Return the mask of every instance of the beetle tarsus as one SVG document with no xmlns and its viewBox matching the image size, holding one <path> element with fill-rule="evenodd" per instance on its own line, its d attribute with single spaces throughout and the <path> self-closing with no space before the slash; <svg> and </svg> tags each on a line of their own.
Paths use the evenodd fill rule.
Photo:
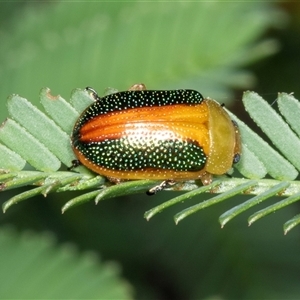
<svg viewBox="0 0 300 300">
<path fill-rule="evenodd" d="M 135 84 L 131 86 L 128 90 L 131 91 L 138 91 L 147 90 L 146 86 L 142 83 L 138 83 L 140 84 Z"/>
<path fill-rule="evenodd" d="M 163 190 L 168 187 L 169 187 L 175 184 L 176 182 L 172 180 L 167 180 L 163 181 L 159 184 L 150 189 L 145 193 L 150 196 L 154 195 L 158 192 Z"/>
<path fill-rule="evenodd" d="M 75 159 L 76 160 L 72 160 L 71 164 L 72 162 L 72 165 L 66 169 L 69 171 L 70 171 L 77 167 L 81 165 L 81 162 L 79 160 Z"/>
</svg>

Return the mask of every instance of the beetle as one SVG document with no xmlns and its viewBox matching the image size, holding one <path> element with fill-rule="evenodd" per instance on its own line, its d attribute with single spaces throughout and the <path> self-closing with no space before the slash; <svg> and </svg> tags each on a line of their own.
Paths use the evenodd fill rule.
<svg viewBox="0 0 300 300">
<path fill-rule="evenodd" d="M 213 99 L 203 97 L 198 91 L 186 89 L 172 90 L 147 90 L 144 84 L 135 84 L 129 90 L 115 93 L 100 98 L 92 88 L 86 88 L 95 100 L 80 116 L 76 122 L 71 137 L 71 144 L 77 160 L 72 162 L 74 167 L 79 163 L 97 173 L 106 177 L 111 181 L 117 183 L 124 180 L 147 179 L 163 180 L 162 183 L 149 190 L 147 194 L 153 194 L 169 185 L 179 181 L 193 180 L 200 179 L 204 185 L 211 183 L 213 175 L 221 175 L 227 173 L 231 168 L 233 164 L 239 162 L 241 150 L 241 143 L 238 128 L 221 105 Z"/>
</svg>

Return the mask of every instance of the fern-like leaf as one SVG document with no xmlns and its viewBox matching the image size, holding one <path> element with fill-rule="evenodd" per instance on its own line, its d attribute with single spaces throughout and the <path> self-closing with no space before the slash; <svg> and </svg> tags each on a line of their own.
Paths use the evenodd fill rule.
<svg viewBox="0 0 300 300">
<path fill-rule="evenodd" d="M 92 99 L 84 90 L 76 89 L 72 94 L 69 102 L 59 96 L 55 97 L 51 95 L 49 89 L 43 89 L 40 94 L 41 102 L 45 110 L 46 114 L 32 105 L 29 101 L 17 95 L 11 96 L 8 100 L 9 117 L 2 125 L 0 129 L 0 158 L 9 153 L 7 161 L 0 162 L 2 171 L 0 176 L 1 190 L 5 190 L 19 187 L 32 185 L 36 187 L 15 196 L 2 205 L 4 211 L 14 204 L 39 194 L 46 195 L 51 192 L 59 192 L 79 190 L 96 189 L 68 201 L 63 208 L 63 212 L 76 205 L 92 200 L 98 201 L 122 195 L 127 195 L 145 191 L 156 184 L 156 181 L 145 180 L 125 182 L 118 185 L 111 185 L 102 176 L 97 176 L 82 166 L 78 168 L 78 173 L 66 171 L 58 171 L 60 165 L 70 166 L 71 162 L 75 157 L 72 151 L 69 137 L 73 126 L 83 108 L 92 103 Z M 167 188 L 173 190 L 187 191 L 187 193 L 174 198 L 146 212 L 145 216 L 148 220 L 156 214 L 171 206 L 206 192 L 218 195 L 183 210 L 175 215 L 175 223 L 202 209 L 226 200 L 238 194 L 256 195 L 254 197 L 229 210 L 220 216 L 220 222 L 222 226 L 239 214 L 275 195 L 286 198 L 253 214 L 248 221 L 250 225 L 257 220 L 300 199 L 300 182 L 295 181 L 300 168 L 298 154 L 295 148 L 299 143 L 299 128 L 294 119 L 300 107 L 298 101 L 291 95 L 283 93 L 279 94 L 277 102 L 285 120 L 261 97 L 253 92 L 244 92 L 243 102 L 250 115 L 279 150 L 273 148 L 235 116 L 229 112 L 232 118 L 238 123 L 242 139 L 242 159 L 235 167 L 241 174 L 231 178 L 220 176 L 209 186 L 199 186 L 197 182 L 189 181 Z M 300 222 L 300 216 L 296 216 L 284 225 L 285 234 Z M 25 162 L 34 167 L 35 171 L 23 170 Z M 69 116 L 70 120 L 63 120 L 62 115 Z M 262 179 L 267 175 L 274 179 Z"/>
<path fill-rule="evenodd" d="M 133 299 L 131 286 L 121 278 L 119 265 L 115 263 L 102 263 L 94 253 L 81 253 L 71 244 L 58 247 L 52 237 L 48 234 L 37 235 L 30 232 L 25 232 L 20 234 L 8 228 L 1 228 L 0 233 L 0 262 L 3 274 L 0 283 L 0 298 L 3 299 L 111 299 Z"/>
</svg>

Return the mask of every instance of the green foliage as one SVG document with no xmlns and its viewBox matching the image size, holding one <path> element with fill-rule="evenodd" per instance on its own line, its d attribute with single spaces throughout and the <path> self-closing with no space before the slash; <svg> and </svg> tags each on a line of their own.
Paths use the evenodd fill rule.
<svg viewBox="0 0 300 300">
<path fill-rule="evenodd" d="M 48 234 L 38 235 L 28 232 L 20 234 L 9 229 L 2 228 L 0 232 L 0 263 L 2 271 L 0 285 L 0 299 L 81 299 L 85 298 L 92 299 L 132 299 L 132 292 L 130 286 L 119 277 L 120 270 L 117 264 L 113 263 L 102 264 L 94 253 L 79 253 L 71 244 L 56 248 L 52 237 Z"/>
<path fill-rule="evenodd" d="M 274 23 L 274 18 L 283 20 L 283 15 L 266 4 L 242 3 L 226 4 L 226 10 L 221 9 L 219 5 L 204 2 L 199 4 L 179 3 L 171 6 L 167 3 L 153 4 L 131 3 L 117 6 L 105 5 L 101 15 L 95 13 L 91 4 L 85 5 L 85 10 L 89 12 L 88 19 L 79 21 L 73 18 L 63 19 L 49 30 L 49 20 L 41 14 L 35 14 L 29 9 L 25 18 L 30 34 L 35 33 L 36 38 L 31 40 L 30 49 L 26 41 L 18 50 L 18 59 L 13 62 L 19 66 L 23 66 L 31 62 L 40 68 L 39 53 L 49 53 L 61 62 L 73 64 L 76 59 L 76 53 L 84 46 L 87 59 L 84 65 L 96 79 L 98 70 L 94 68 L 96 62 L 106 74 L 101 76 L 119 86 L 128 86 L 137 81 L 147 82 L 147 85 L 158 87 L 163 81 L 165 86 L 177 86 L 178 84 L 197 89 L 203 85 L 203 93 L 211 96 L 229 93 L 231 87 L 249 85 L 250 74 L 240 70 L 240 66 L 274 52 L 277 48 L 275 41 L 265 41 L 256 44 L 252 43 L 263 30 Z M 51 192 L 61 192 L 69 190 L 80 190 L 103 185 L 103 190 L 86 193 L 71 200 L 63 207 L 63 212 L 73 206 L 95 198 L 96 202 L 114 196 L 140 192 L 152 186 L 155 182 L 143 181 L 108 187 L 103 178 L 94 175 L 83 167 L 79 169 L 80 173 L 58 171 L 62 164 L 68 167 L 75 157 L 70 146 L 69 137 L 73 125 L 81 112 L 91 101 L 88 95 L 79 89 L 74 91 L 69 103 L 59 96 L 53 97 L 48 89 L 42 89 L 40 96 L 41 103 L 46 114 L 18 95 L 11 96 L 8 100 L 9 117 L 1 128 L 0 135 L 0 162 L 4 171 L 0 178 L 2 190 L 34 184 L 39 186 L 12 198 L 4 204 L 4 211 L 14 204 L 38 194 L 46 195 Z M 276 129 L 268 134 L 275 136 L 276 146 L 284 152 L 285 158 L 260 138 L 242 122 L 232 115 L 240 127 L 243 144 L 243 157 L 237 168 L 244 177 L 250 179 L 245 185 L 245 189 L 234 190 L 241 184 L 233 179 L 224 179 L 220 184 L 208 187 L 215 193 L 226 192 L 221 199 L 211 200 L 217 202 L 222 201 L 237 193 L 259 194 L 257 188 L 267 173 L 277 181 L 290 181 L 297 177 L 298 159 L 295 149 L 290 150 L 280 138 L 280 131 L 272 125 L 280 117 L 269 108 L 270 123 L 261 123 L 262 128 Z M 260 125 L 259 120 L 266 121 L 266 116 L 256 115 L 260 111 L 265 112 L 268 106 L 254 93 L 246 93 L 244 98 L 246 102 L 246 109 L 252 110 L 255 121 Z M 284 137 L 289 136 L 289 145 L 297 145 L 299 141 L 282 120 L 278 127 L 285 128 Z M 49 7 L 48 15 L 55 13 L 56 16 L 66 14 L 66 4 L 61 4 Z M 175 216 L 176 222 L 199 209 L 192 207 Z M 242 16 L 256 22 L 240 22 L 239 30 L 236 30 L 237 19 L 231 15 Z M 21 27 L 16 29 L 16 37 L 27 40 L 27 32 Z M 186 183 L 180 190 L 195 189 L 195 183 Z M 275 181 L 265 181 L 271 190 L 280 183 Z M 292 197 L 298 190 L 284 194 L 286 187 L 276 192 Z M 37 171 L 22 171 L 26 162 Z M 227 36 L 235 29 L 235 33 L 228 44 Z M 4 65 L 8 71 L 15 68 L 9 63 Z M 9 47 L 11 37 L 6 37 L 5 44 Z M 195 194 L 201 193 L 207 188 L 199 188 Z M 73 10 L 75 17 L 80 5 Z M 60 75 L 50 71 L 58 80 Z M 112 25 L 112 14 L 117 16 Z M 10 62 L 7 56 L 9 51 L 2 54 Z M 258 203 L 262 201 L 262 197 L 252 203 Z M 126 73 L 126 79 L 118 76 Z M 184 199 L 188 199 L 192 195 L 186 194 Z M 33 59 L 31 52 L 38 54 Z M 274 194 L 270 193 L 265 199 Z M 148 63 L 155 60 L 155 64 Z"/>
<path fill-rule="evenodd" d="M 26 201 L 1 215 L 2 224 L 10 223 L 18 229 L 30 228 L 36 231 L 51 231 L 60 242 L 74 242 L 79 248 L 97 251 L 103 258 L 116 260 L 122 264 L 123 275 L 134 285 L 138 299 L 299 299 L 299 262 L 297 229 L 287 236 L 277 234 L 282 222 L 291 219 L 286 225 L 296 224 L 291 217 L 296 214 L 297 204 L 277 210 L 298 200 L 297 181 L 292 181 L 284 193 L 285 197 L 273 197 L 247 211 L 250 216 L 248 222 L 273 211 L 279 211 L 248 229 L 243 213 L 221 231 L 216 219 L 231 208 L 244 204 L 253 197 L 250 192 L 261 194 L 273 188 L 277 189 L 286 184 L 277 179 L 261 179 L 272 171 L 271 177 L 295 173 L 295 167 L 272 148 L 267 149 L 246 127 L 242 130 L 243 140 L 253 139 L 251 150 L 248 142 L 243 144 L 243 156 L 238 168 L 246 179 L 241 178 L 237 170 L 234 174 L 235 178 L 216 178 L 213 189 L 188 182 L 181 187 L 186 191 L 181 201 L 179 192 L 163 192 L 154 197 L 144 196 L 144 191 L 156 183 L 150 182 L 132 182 L 99 190 L 105 182 L 101 177 L 93 175 L 84 168 L 78 169 L 79 173 L 64 172 L 64 166 L 69 164 L 70 148 L 62 146 L 69 132 L 65 129 L 57 130 L 51 121 L 44 120 L 51 131 L 56 130 L 58 152 L 48 143 L 46 147 L 62 165 L 61 171 L 49 172 L 33 170 L 19 154 L 0 143 L 0 154 L 1 167 L 12 172 L 1 174 L 0 180 L 7 191 L 0 194 L 2 200 L 12 198 L 4 206 L 35 196 L 31 201 Z M 143 82 L 150 89 L 163 89 L 192 88 L 221 102 L 239 98 L 232 88 L 243 90 L 251 88 L 261 92 L 296 91 L 298 75 L 295 65 L 300 51 L 297 45 L 299 32 L 290 27 L 286 30 L 275 30 L 285 24 L 286 17 L 275 3 L 256 1 L 246 2 L 214 1 L 115 2 L 111 1 L 75 2 L 40 2 L 14 3 L 0 3 L 1 26 L 0 71 L 2 108 L 8 95 L 18 93 L 41 109 L 36 93 L 42 86 L 51 86 L 53 94 L 61 93 L 65 98 L 74 87 L 92 86 L 100 92 L 109 85 L 124 90 L 134 83 Z M 54 108 L 39 110 L 57 125 L 74 119 L 74 110 L 63 113 L 63 106 L 70 107 L 69 103 L 60 103 L 59 97 L 52 97 L 44 89 L 45 101 L 60 108 L 49 118 Z M 90 203 L 71 210 L 62 216 L 58 212 L 62 202 L 73 199 L 65 204 L 64 209 L 96 198 L 111 199 L 96 207 Z M 75 93 L 78 97 L 71 96 L 71 105 L 79 114 L 85 107 L 88 96 L 81 90 Z M 259 64 L 258 83 L 249 68 L 249 64 L 278 51 L 281 48 L 281 62 L 277 55 Z M 161 211 L 160 204 L 168 208 L 146 223 L 141 212 Z M 190 216 L 175 227 L 171 216 L 182 213 Z M 111 198 L 123 193 L 140 191 L 139 195 L 118 199 Z M 6 240 L 6 249 L 12 258 L 16 248 Z M 288 34 L 294 44 L 286 46 L 285 39 L 275 40 Z M 30 131 L 31 135 L 41 148 L 42 137 Z M 0 108 L 0 119 L 4 120 L 7 115 L 6 110 Z M 288 110 L 296 115 L 292 127 L 298 124 L 297 110 Z M 1 281 L 8 271 L 1 265 Z M 185 214 L 184 208 L 199 211 L 193 214 Z M 249 185 L 244 194 L 231 197 Z M 287 59 L 293 72 L 287 72 Z M 276 161 L 265 168 L 268 159 Z M 73 264 L 81 263 L 79 255 Z M 198 210 L 217 203 L 210 209 Z M 59 278 L 60 268 L 53 274 Z M 78 192 L 67 192 L 72 189 L 83 190 Z M 8 233 L 14 241 L 15 233 Z M 35 157 L 31 162 L 41 163 Z M 219 196 L 209 192 L 220 191 Z M 77 178 L 76 185 L 69 184 Z M 174 199 L 166 201 L 173 194 Z"/>
<path fill-rule="evenodd" d="M 75 109 L 80 103 L 91 104 L 89 94 L 82 90 L 78 89 L 73 92 L 69 103 L 59 96 L 55 97 L 51 95 L 49 89 L 43 89 L 40 94 L 41 100 L 47 115 L 40 111 L 25 99 L 17 95 L 12 96 L 8 100 L 9 117 L 0 130 L 0 140 L 3 144 L 0 150 L 11 151 L 14 156 L 24 158 L 11 165 L 13 169 L 18 169 L 13 172 L 9 169 L 3 169 L 3 173 L 0 177 L 2 190 L 29 185 L 39 185 L 34 188 L 13 197 L 3 205 L 4 212 L 12 205 L 38 194 L 46 195 L 51 192 L 64 192 L 70 190 L 86 190 L 92 188 L 98 189 L 74 198 L 64 205 L 63 212 L 76 205 L 95 199 L 96 202 L 113 197 L 145 191 L 158 182 L 147 180 L 133 181 L 111 186 L 100 176 L 96 176 L 88 171 L 85 167 L 81 166 L 78 173 L 63 171 L 58 171 L 61 161 L 67 168 L 75 157 L 72 151 L 69 138 L 73 126 L 80 113 Z M 236 216 L 248 209 L 276 195 L 287 197 L 282 204 L 265 208 L 262 212 L 258 212 L 249 218 L 249 224 L 268 214 L 300 199 L 300 183 L 296 180 L 300 166 L 296 164 L 300 159 L 296 150 L 299 143 L 299 138 L 290 128 L 288 123 L 294 124 L 294 117 L 293 112 L 299 110 L 299 102 L 291 95 L 281 93 L 278 97 L 278 103 L 283 107 L 286 121 L 268 104 L 258 94 L 251 92 L 245 92 L 243 99 L 244 105 L 255 122 L 259 125 L 282 154 L 273 148 L 236 117 L 231 114 L 232 118 L 239 124 L 242 140 L 242 159 L 235 167 L 244 178 L 228 178 L 218 179 L 208 186 L 198 187 L 196 182 L 189 182 L 180 184 L 180 191 L 191 191 L 166 202 L 146 212 L 145 216 L 148 220 L 155 214 L 174 204 L 179 203 L 205 192 L 222 193 L 210 199 L 185 209 L 174 216 L 176 223 L 199 210 L 230 198 L 238 194 L 251 194 L 256 196 L 222 214 L 219 220 L 222 226 Z M 293 218 L 293 222 L 289 221 L 283 226 L 286 233 L 300 222 L 300 218 Z M 24 165 L 24 160 L 37 170 L 35 171 L 21 171 Z M 71 120 L 57 117 L 62 114 L 69 116 Z M 261 179 L 267 174 L 275 179 Z M 168 188 L 172 190 L 178 190 L 178 186 Z M 1 157 L 5 155 L 4 151 Z"/>
<path fill-rule="evenodd" d="M 180 1 L 176 2 L 115 2 L 93 2 L 71 3 L 66 2 L 48 3 L 40 7 L 33 6 L 21 7 L 19 12 L 10 21 L 15 21 L 12 30 L 1 34 L 0 62 L 1 100 L 16 91 L 30 99 L 35 99 L 37 90 L 44 86 L 51 86 L 53 91 L 66 95 L 76 86 L 91 86 L 100 90 L 112 85 L 123 91 L 134 83 L 143 82 L 150 89 L 194 88 L 215 99 L 228 99 L 232 92 L 232 87 L 249 88 L 254 84 L 254 76 L 244 68 L 248 64 L 278 51 L 278 43 L 273 39 L 256 41 L 268 28 L 281 26 L 285 20 L 285 16 L 268 3 L 235 2 L 219 3 L 201 1 L 197 2 Z"/>
</svg>

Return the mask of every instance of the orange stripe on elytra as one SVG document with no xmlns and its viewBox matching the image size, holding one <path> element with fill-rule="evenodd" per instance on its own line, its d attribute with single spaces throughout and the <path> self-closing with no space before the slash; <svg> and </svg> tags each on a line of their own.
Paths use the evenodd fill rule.
<svg viewBox="0 0 300 300">
<path fill-rule="evenodd" d="M 144 107 L 112 112 L 107 114 L 97 116 L 85 123 L 80 130 L 80 142 L 100 141 L 106 139 L 118 139 L 129 134 L 154 135 L 161 133 L 167 138 L 187 138 L 197 140 L 202 146 L 202 143 L 207 144 L 208 137 L 201 137 L 207 130 L 208 111 L 206 103 L 204 101 L 202 104 L 190 106 L 182 104 L 158 107 Z"/>
</svg>

